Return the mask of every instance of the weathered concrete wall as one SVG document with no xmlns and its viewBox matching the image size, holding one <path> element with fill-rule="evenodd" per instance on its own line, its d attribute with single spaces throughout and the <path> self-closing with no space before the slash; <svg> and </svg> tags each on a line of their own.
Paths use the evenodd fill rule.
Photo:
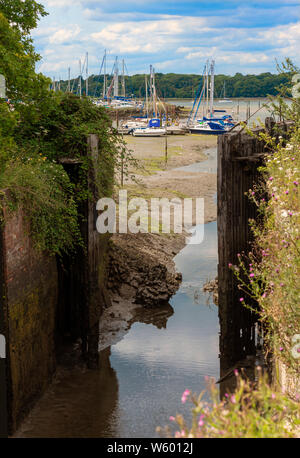
<svg viewBox="0 0 300 458">
<path fill-rule="evenodd" d="M 28 225 L 24 219 L 24 215 L 22 211 L 10 215 L 4 208 L 3 213 L 5 223 L 1 228 L 2 261 L 3 265 L 1 282 L 4 286 L 5 295 L 1 297 L 1 305 L 6 311 L 6 325 L 9 373 L 8 388 L 8 400 L 10 429 L 14 430 L 22 417 L 28 410 L 35 399 L 47 385 L 55 369 L 55 346 L 54 341 L 55 319 L 55 313 L 57 301 L 57 273 L 55 257 L 51 257 L 36 251 L 28 234 Z"/>
</svg>

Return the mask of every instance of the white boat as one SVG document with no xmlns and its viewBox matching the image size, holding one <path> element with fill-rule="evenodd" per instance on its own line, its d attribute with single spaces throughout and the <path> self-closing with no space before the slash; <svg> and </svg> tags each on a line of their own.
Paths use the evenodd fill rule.
<svg viewBox="0 0 300 458">
<path fill-rule="evenodd" d="M 166 135 L 166 129 L 162 128 L 152 127 L 148 127 L 144 128 L 138 128 L 133 130 L 132 135 L 136 137 L 160 137 Z"/>
<path fill-rule="evenodd" d="M 233 103 L 233 101 L 227 98 L 226 97 L 226 84 L 224 80 L 223 93 L 222 95 L 223 99 L 219 99 L 218 102 L 218 103 L 222 104 Z"/>
<path fill-rule="evenodd" d="M 219 100 L 218 103 L 222 104 L 229 103 L 233 103 L 233 101 L 228 99 L 221 99 L 223 100 Z"/>
<path fill-rule="evenodd" d="M 204 121 L 206 122 L 199 122 L 192 124 L 189 128 L 190 133 L 200 134 L 211 135 L 221 135 L 227 132 L 229 129 L 223 125 L 222 125 L 218 122 L 208 121 Z"/>
</svg>

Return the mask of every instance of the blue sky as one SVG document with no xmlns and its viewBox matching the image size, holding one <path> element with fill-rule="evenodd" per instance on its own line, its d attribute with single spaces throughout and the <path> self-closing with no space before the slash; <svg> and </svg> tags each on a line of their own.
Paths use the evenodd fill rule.
<svg viewBox="0 0 300 458">
<path fill-rule="evenodd" d="M 246 73 L 276 72 L 275 59 L 281 60 L 288 56 L 297 64 L 300 65 L 300 0 L 250 0 L 246 1 L 192 0 L 122 0 L 40 0 L 50 15 L 41 20 L 39 26 L 33 33 L 35 45 L 42 58 L 38 69 L 49 76 L 66 79 L 68 66 L 73 76 L 77 76 L 79 71 L 79 58 L 84 59 L 85 52 L 89 52 L 90 73 L 98 74 L 105 48 L 109 53 L 108 71 L 111 70 L 115 56 L 125 60 L 129 74 L 148 72 L 150 64 L 154 65 L 156 72 L 193 73 L 201 74 L 206 58 L 215 58 L 217 73 L 233 74 L 237 72 Z"/>
</svg>

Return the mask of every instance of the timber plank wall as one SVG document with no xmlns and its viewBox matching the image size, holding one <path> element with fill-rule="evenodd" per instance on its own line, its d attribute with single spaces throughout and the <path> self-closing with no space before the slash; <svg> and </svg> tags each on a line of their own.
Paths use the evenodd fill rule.
<svg viewBox="0 0 300 458">
<path fill-rule="evenodd" d="M 7 356 L 6 361 L 8 422 L 8 431 L 12 434 L 50 382 L 56 367 L 58 355 L 67 336 L 69 342 L 80 338 L 82 343 L 82 353 L 90 368 L 98 368 L 98 354 L 99 322 L 103 307 L 109 303 L 106 291 L 106 268 L 108 244 L 109 237 L 100 235 L 96 230 L 96 191 L 93 185 L 93 171 L 89 171 L 89 185 L 93 196 L 82 205 L 81 231 L 85 247 L 71 257 L 64 256 L 61 260 L 36 250 L 29 234 L 29 228 L 22 209 L 12 213 L 2 204 L 2 217 L 4 222 L 0 229 L 0 281 L 1 289 L 0 306 L 4 322 L 3 327 L 6 339 Z M 89 150 L 93 150 L 94 158 L 98 153 L 98 139 L 94 134 L 88 137 Z M 63 164 L 68 173 L 74 174 L 77 164 Z"/>
<path fill-rule="evenodd" d="M 249 223 L 250 218 L 257 221 L 259 217 L 256 205 L 250 201 L 248 194 L 249 190 L 261 183 L 263 179 L 258 169 L 263 163 L 264 157 L 267 152 L 265 143 L 257 137 L 260 132 L 267 131 L 276 138 L 280 135 L 287 136 L 292 122 L 277 123 L 277 129 L 275 129 L 275 121 L 271 118 L 267 118 L 265 129 L 261 128 L 253 129 L 253 137 L 244 131 L 234 131 L 218 137 L 218 252 L 219 256 L 218 271 L 218 293 L 219 315 L 221 332 L 220 336 L 221 376 L 236 363 L 249 355 L 255 355 L 256 345 L 255 313 L 241 305 L 240 298 L 245 294 L 238 289 L 239 282 L 227 264 L 231 263 L 235 266 L 239 264 L 238 254 L 243 252 L 247 255 L 251 251 L 253 239 L 252 232 Z M 256 303 L 250 303 L 247 296 L 247 303 L 255 309 Z"/>
</svg>

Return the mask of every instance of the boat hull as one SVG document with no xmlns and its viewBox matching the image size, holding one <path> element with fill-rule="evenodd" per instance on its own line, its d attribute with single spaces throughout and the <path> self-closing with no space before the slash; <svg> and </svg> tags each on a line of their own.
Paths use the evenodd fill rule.
<svg viewBox="0 0 300 458">
<path fill-rule="evenodd" d="M 160 137 L 165 135 L 165 133 L 160 133 L 162 134 L 156 133 L 139 133 L 133 132 L 133 134 L 132 135 L 136 137 Z"/>
<path fill-rule="evenodd" d="M 226 133 L 226 131 L 224 130 L 212 130 L 197 128 L 191 128 L 190 130 L 189 128 L 190 133 L 198 134 L 209 135 L 222 135 Z"/>
<path fill-rule="evenodd" d="M 166 131 L 165 129 L 155 128 L 150 128 L 152 127 L 144 129 L 142 128 L 133 130 L 132 135 L 136 137 L 160 137 L 166 135 Z"/>
</svg>

